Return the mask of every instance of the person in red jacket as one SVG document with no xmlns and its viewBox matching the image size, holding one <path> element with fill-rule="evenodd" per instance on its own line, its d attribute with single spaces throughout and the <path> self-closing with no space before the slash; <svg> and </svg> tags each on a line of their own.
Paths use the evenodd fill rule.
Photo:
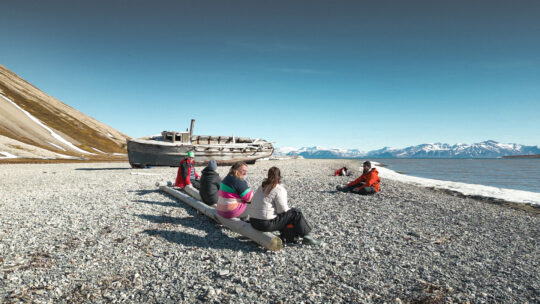
<svg viewBox="0 0 540 304">
<path fill-rule="evenodd" d="M 339 169 L 334 172 L 334 176 L 349 176 L 347 167 L 342 167 L 344 168 Z"/>
<path fill-rule="evenodd" d="M 345 186 L 338 186 L 336 187 L 338 191 L 349 192 L 365 195 L 373 194 L 380 191 L 380 179 L 378 175 L 376 168 L 371 169 L 371 164 L 368 160 L 363 163 L 363 174 L 359 177 Z"/>
<path fill-rule="evenodd" d="M 198 189 L 200 188 L 199 177 L 195 170 L 194 165 L 194 151 L 189 151 L 184 159 L 180 163 L 175 183 L 175 186 L 178 187 L 183 188 L 188 185 L 192 185 L 194 188 Z"/>
</svg>

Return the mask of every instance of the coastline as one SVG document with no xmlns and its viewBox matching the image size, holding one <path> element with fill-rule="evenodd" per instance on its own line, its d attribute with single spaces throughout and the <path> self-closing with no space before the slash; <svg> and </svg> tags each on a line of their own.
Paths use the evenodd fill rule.
<svg viewBox="0 0 540 304">
<path fill-rule="evenodd" d="M 298 160 L 262 161 L 249 166 L 247 181 L 252 188 L 261 183 L 269 166 L 278 166 L 282 171 L 290 205 L 301 209 L 313 226 L 313 234 L 325 242 L 322 247 L 288 246 L 276 253 L 268 252 L 249 240 L 218 225 L 179 201 L 157 190 L 154 182 L 174 180 L 176 168 L 131 169 L 127 163 L 102 163 L 3 165 L 0 174 L 1 185 L 0 198 L 0 301 L 71 302 L 131 302 L 168 303 L 187 302 L 272 303 L 310 302 L 315 303 L 342 302 L 380 303 L 387 302 L 478 302 L 531 303 L 540 301 L 539 294 L 536 239 L 540 232 L 540 220 L 537 214 L 429 189 L 383 177 L 381 193 L 368 197 L 333 191 L 336 185 L 346 183 L 356 176 L 333 177 L 332 170 L 343 165 L 358 169 L 359 160 Z M 223 178 L 229 167 L 219 167 L 218 172 Z"/>
<path fill-rule="evenodd" d="M 379 171 L 382 178 L 388 178 L 410 184 L 442 191 L 451 194 L 457 194 L 490 202 L 499 203 L 506 203 L 508 206 L 523 207 L 519 204 L 527 205 L 540 212 L 540 193 L 528 191 L 509 189 L 483 185 L 433 179 L 413 176 L 399 173 L 375 162 L 375 164 Z M 524 208 L 529 209 L 529 208 L 523 206 Z"/>
<path fill-rule="evenodd" d="M 468 183 L 415 176 L 409 175 L 406 173 L 390 169 L 388 164 L 381 163 L 382 159 L 371 160 L 372 166 L 378 169 L 381 177 L 442 192 L 455 196 L 461 196 L 471 198 L 490 203 L 499 204 L 514 208 L 519 208 L 534 212 L 540 212 L 540 193 L 531 191 L 506 188 L 499 187 L 480 184 Z M 361 162 L 371 159 L 365 158 L 324 159 L 316 158 L 312 160 L 330 160 L 346 162 L 357 162 L 349 168 L 354 168 L 351 176 L 359 176 L 360 172 L 356 169 L 361 166 Z M 285 158 L 276 158 L 273 160 L 286 160 L 295 158 L 283 157 Z M 428 159 L 432 161 L 438 159 Z"/>
</svg>

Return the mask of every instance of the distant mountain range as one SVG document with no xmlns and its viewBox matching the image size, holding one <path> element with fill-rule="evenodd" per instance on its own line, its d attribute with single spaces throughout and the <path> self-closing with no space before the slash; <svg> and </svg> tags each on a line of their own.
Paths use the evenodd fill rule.
<svg viewBox="0 0 540 304">
<path fill-rule="evenodd" d="M 499 143 L 492 140 L 471 144 L 460 144 L 451 145 L 443 143 L 439 143 L 423 144 L 399 149 L 387 147 L 377 150 L 367 152 L 363 152 L 357 149 L 338 149 L 318 147 L 288 148 L 276 148 L 275 155 L 286 155 L 288 156 L 299 155 L 305 158 L 496 158 L 505 156 L 528 155 L 536 155 L 540 154 L 540 148 L 537 146 L 526 146 L 518 144 L 509 144 Z"/>
<path fill-rule="evenodd" d="M 366 155 L 366 153 L 356 149 L 336 149 L 320 147 L 314 146 L 315 147 L 292 148 L 276 148 L 273 155 L 286 155 L 291 156 L 298 155 L 302 156 L 306 158 L 357 158 L 362 157 Z"/>
</svg>

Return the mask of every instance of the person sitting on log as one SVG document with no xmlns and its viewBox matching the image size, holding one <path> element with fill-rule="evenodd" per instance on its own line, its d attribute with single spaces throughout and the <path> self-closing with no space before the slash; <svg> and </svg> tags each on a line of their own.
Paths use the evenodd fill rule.
<svg viewBox="0 0 540 304">
<path fill-rule="evenodd" d="M 200 187 L 199 191 L 203 202 L 210 206 L 218 203 L 218 201 L 221 179 L 219 175 L 216 171 L 217 167 L 217 164 L 215 160 L 210 160 L 207 166 L 202 172 L 200 180 Z"/>
<path fill-rule="evenodd" d="M 273 167 L 268 170 L 268 177 L 262 181 L 262 185 L 256 190 L 251 204 L 248 208 L 248 213 L 250 217 L 250 224 L 257 230 L 266 232 L 275 231 L 280 231 L 282 240 L 286 242 L 294 242 L 298 237 L 302 237 L 303 244 L 312 245 L 318 245 L 322 242 L 315 239 L 310 235 L 311 228 L 300 210 L 295 208 L 289 208 L 287 201 L 287 190 L 280 184 L 281 176 L 279 168 Z"/>
<path fill-rule="evenodd" d="M 244 162 L 236 162 L 231 167 L 227 176 L 221 181 L 218 200 L 216 208 L 219 215 L 225 218 L 233 218 L 237 217 L 242 218 L 247 218 L 246 206 L 252 201 L 253 193 L 244 178 L 247 173 L 247 164 Z"/>
<path fill-rule="evenodd" d="M 349 176 L 347 167 L 344 167 L 339 169 L 334 172 L 334 176 Z"/>
<path fill-rule="evenodd" d="M 188 185 L 192 185 L 194 188 L 198 189 L 200 188 L 199 177 L 195 170 L 194 165 L 194 157 L 195 155 L 193 151 L 189 151 L 184 159 L 180 163 L 178 170 L 176 179 L 175 184 L 176 187 L 184 188 Z"/>
<path fill-rule="evenodd" d="M 374 167 L 372 170 L 370 161 L 365 161 L 363 164 L 363 174 L 359 177 L 345 186 L 338 185 L 336 188 L 339 191 L 347 192 L 351 192 L 363 195 L 368 195 L 377 193 L 380 189 L 380 179 L 378 175 L 378 171 Z"/>
</svg>

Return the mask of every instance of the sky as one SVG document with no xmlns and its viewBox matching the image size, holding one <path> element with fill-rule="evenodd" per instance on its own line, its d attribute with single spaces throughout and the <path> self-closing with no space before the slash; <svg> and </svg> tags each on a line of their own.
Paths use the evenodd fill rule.
<svg viewBox="0 0 540 304">
<path fill-rule="evenodd" d="M 202 135 L 232 135 L 266 139 L 281 147 L 303 147 L 314 146 L 355 149 L 366 151 L 387 147 L 401 148 L 424 143 L 474 143 L 486 140 L 540 146 L 540 1 L 437 1 L 325 1 L 315 0 L 293 1 L 194 1 L 144 1 L 136 0 L 78 1 L 0 0 L 0 63 L 40 89 L 76 109 L 132 137 L 157 134 L 164 130 L 184 131 L 195 118 L 194 133 Z"/>
</svg>

